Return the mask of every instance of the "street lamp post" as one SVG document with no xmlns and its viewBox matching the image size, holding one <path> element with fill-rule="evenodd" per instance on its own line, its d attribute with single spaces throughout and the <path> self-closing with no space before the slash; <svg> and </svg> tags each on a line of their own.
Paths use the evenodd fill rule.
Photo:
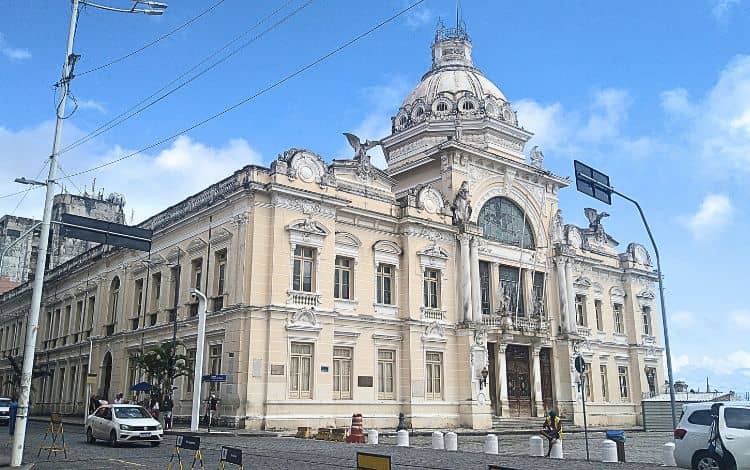
<svg viewBox="0 0 750 470">
<path fill-rule="evenodd" d="M 17 417 L 11 452 L 11 467 L 17 467 L 22 464 L 28 414 L 28 408 L 37 335 L 47 251 L 57 166 L 56 161 L 62 134 L 62 128 L 65 118 L 65 109 L 70 89 L 70 83 L 74 78 L 73 69 L 79 57 L 72 52 L 80 6 L 85 5 L 108 10 L 160 15 L 168 5 L 158 2 L 134 0 L 132 8 L 128 10 L 111 8 L 81 0 L 71 0 L 71 14 L 62 77 L 59 83 L 61 92 L 60 99 L 56 108 L 56 122 L 47 178 L 45 183 L 46 191 L 37 259 L 34 278 L 31 303 L 27 324 Z M 18 182 L 25 184 L 36 184 L 36 182 L 20 178 Z M 150 8 L 137 8 L 142 4 L 146 5 Z"/>
<path fill-rule="evenodd" d="M 193 386 L 191 421 L 191 432 L 198 432 L 201 385 L 203 360 L 203 355 L 205 335 L 207 298 L 201 291 L 195 288 L 190 288 L 190 295 L 198 298 L 198 326 Z"/>
</svg>

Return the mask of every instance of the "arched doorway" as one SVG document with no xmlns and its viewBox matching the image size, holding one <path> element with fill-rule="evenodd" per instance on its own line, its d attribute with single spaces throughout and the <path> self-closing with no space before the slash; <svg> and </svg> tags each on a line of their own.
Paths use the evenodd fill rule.
<svg viewBox="0 0 750 470">
<path fill-rule="evenodd" d="M 112 357 L 110 352 L 106 352 L 102 365 L 101 375 L 102 379 L 101 384 L 101 393 L 103 398 L 109 400 L 109 395 L 111 382 L 112 366 Z"/>
</svg>

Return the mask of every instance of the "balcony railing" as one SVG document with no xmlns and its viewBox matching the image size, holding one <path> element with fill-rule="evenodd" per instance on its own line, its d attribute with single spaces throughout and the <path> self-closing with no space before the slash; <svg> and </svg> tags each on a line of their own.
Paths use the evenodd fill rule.
<svg viewBox="0 0 750 470">
<path fill-rule="evenodd" d="M 421 307 L 422 319 L 427 320 L 436 320 L 441 321 L 445 320 L 445 312 L 441 309 L 437 308 Z"/>
<path fill-rule="evenodd" d="M 591 329 L 587 327 L 583 326 L 577 326 L 577 331 L 578 335 L 583 336 L 587 336 L 585 337 L 591 336 Z"/>
<path fill-rule="evenodd" d="M 532 317 L 507 315 L 494 314 L 486 315 L 482 315 L 482 323 L 487 326 L 525 332 L 549 333 L 549 321 L 541 317 L 533 316 Z"/>
<path fill-rule="evenodd" d="M 305 307 L 314 307 L 319 305 L 321 301 L 321 295 L 317 293 L 310 292 L 292 291 L 288 291 L 288 296 L 287 303 Z"/>
</svg>

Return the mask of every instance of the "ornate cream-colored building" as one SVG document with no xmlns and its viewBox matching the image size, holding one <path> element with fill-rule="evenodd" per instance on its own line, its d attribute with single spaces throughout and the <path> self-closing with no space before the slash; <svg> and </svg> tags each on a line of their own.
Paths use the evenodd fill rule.
<svg viewBox="0 0 750 470">
<path fill-rule="evenodd" d="M 381 141 L 388 169 L 372 167 L 367 150 L 375 144 L 349 136 L 356 158 L 329 162 L 309 150 L 289 149 L 267 167 L 248 166 L 140 224 L 155 231 L 151 254 L 99 246 L 47 273 L 38 341 L 37 363 L 54 371 L 52 377 L 35 383 L 34 410 L 81 411 L 87 397 L 86 374 L 89 361 L 97 379 L 91 391 L 111 397 L 142 380 L 131 357 L 171 338 L 174 318 L 188 357 L 195 357 L 197 310 L 187 291 L 196 286 L 210 297 L 204 372 L 226 374 L 229 381 L 217 387 L 223 417 L 250 430 L 349 423 L 352 413 L 362 412 L 369 426 L 393 427 L 401 411 L 419 428 L 446 427 L 491 428 L 496 417 L 541 416 L 546 408 L 557 407 L 563 415 L 581 422 L 581 393 L 586 393 L 589 424 L 635 424 L 640 422 L 640 401 L 663 381 L 662 355 L 653 290 L 656 278 L 646 249 L 633 242 L 620 254 L 615 240 L 603 230 L 601 213 L 588 209 L 589 228 L 563 224 L 557 194 L 570 183 L 544 168 L 542 153 L 535 147 L 527 158 L 523 150 L 532 133 L 522 128 L 507 98 L 473 64 L 471 43 L 463 27 L 438 29 L 432 49 L 432 66 L 393 117 L 393 132 Z M 0 352 L 12 355 L 21 353 L 31 289 L 26 283 L 0 297 Z M 185 376 L 176 381 L 177 416 L 189 416 L 192 384 Z M 580 352 L 589 364 L 587 386 L 579 392 L 572 360 Z M 10 370 L 2 360 L 0 378 L 6 393 Z"/>
</svg>

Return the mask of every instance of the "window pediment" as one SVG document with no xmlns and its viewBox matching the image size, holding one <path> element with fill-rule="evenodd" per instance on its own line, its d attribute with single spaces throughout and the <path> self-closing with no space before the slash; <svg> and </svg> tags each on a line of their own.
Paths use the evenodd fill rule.
<svg viewBox="0 0 750 470">
<path fill-rule="evenodd" d="M 431 267 L 439 269 L 445 269 L 447 265 L 447 261 L 449 257 L 446 250 L 436 244 L 434 244 L 416 253 L 420 259 L 420 263 L 423 268 L 427 267 Z"/>
</svg>

